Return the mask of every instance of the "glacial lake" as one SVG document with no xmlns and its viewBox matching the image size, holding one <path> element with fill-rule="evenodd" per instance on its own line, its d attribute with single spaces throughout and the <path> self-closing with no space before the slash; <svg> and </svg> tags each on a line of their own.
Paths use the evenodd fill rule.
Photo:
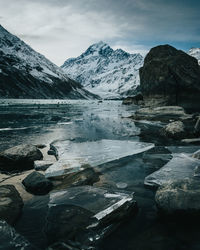
<svg viewBox="0 0 200 250">
<path fill-rule="evenodd" d="M 93 162 L 97 162 L 101 164 L 97 168 L 102 174 L 100 181 L 94 184 L 95 187 L 105 188 L 122 191 L 133 192 L 139 208 L 138 214 L 126 221 L 111 234 L 98 244 L 99 249 L 119 250 L 138 249 L 136 250 L 151 249 L 164 249 L 168 250 L 173 249 L 199 249 L 199 234 L 197 229 L 198 225 L 176 225 L 172 222 L 160 221 L 157 217 L 157 211 L 154 199 L 154 190 L 149 189 L 144 186 L 144 180 L 146 176 L 157 170 L 154 163 L 144 159 L 142 155 L 146 148 L 151 148 L 151 144 L 144 144 L 139 138 L 140 129 L 134 123 L 131 119 L 126 118 L 135 112 L 136 107 L 122 105 L 122 101 L 109 101 L 63 100 L 30 100 L 0 99 L 0 151 L 22 143 L 39 144 L 49 144 L 54 142 L 63 150 L 71 144 L 69 152 L 72 156 L 76 153 L 77 158 L 76 149 L 81 150 L 80 156 L 84 157 L 85 152 L 88 156 L 91 148 L 91 153 L 96 155 L 90 155 Z M 25 204 L 24 210 L 22 215 L 16 226 L 17 230 L 40 249 L 45 249 L 45 243 L 41 236 L 41 230 L 36 228 L 43 223 L 44 209 L 37 210 L 37 207 L 43 207 L 42 201 L 39 203 Z M 102 145 L 108 147 L 116 149 L 116 154 L 107 154 L 104 158 L 112 161 L 110 162 L 102 161 L 98 158 L 103 154 Z M 119 150 L 119 145 L 122 145 L 122 151 Z M 100 153 L 98 155 L 98 145 Z M 130 145 L 131 149 L 127 147 Z"/>
</svg>

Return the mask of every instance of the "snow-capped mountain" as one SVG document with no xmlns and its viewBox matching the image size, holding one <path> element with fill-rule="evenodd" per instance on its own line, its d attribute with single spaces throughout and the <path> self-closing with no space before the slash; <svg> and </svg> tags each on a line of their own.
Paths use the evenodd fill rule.
<svg viewBox="0 0 200 250">
<path fill-rule="evenodd" d="M 64 73 L 62 69 L 51 62 L 42 55 L 33 50 L 33 49 L 17 37 L 10 33 L 0 25 L 0 98 L 11 98 L 89 98 L 94 96 L 92 94 L 82 88 L 80 84 L 68 78 L 68 76 Z"/>
<path fill-rule="evenodd" d="M 125 96 L 129 94 L 133 94 L 135 90 L 139 84 L 139 69 L 143 64 L 143 57 L 139 54 L 130 54 L 120 49 L 113 50 L 110 46 L 103 42 L 99 42 L 90 46 L 83 54 L 76 58 L 71 58 L 65 61 L 65 63 L 61 66 L 64 71 L 73 79 L 81 83 L 85 88 L 93 93 L 97 94 L 104 98 L 119 98 Z"/>
<path fill-rule="evenodd" d="M 188 53 L 189 55 L 194 57 L 198 60 L 199 66 L 200 64 L 200 48 L 191 48 Z"/>
</svg>

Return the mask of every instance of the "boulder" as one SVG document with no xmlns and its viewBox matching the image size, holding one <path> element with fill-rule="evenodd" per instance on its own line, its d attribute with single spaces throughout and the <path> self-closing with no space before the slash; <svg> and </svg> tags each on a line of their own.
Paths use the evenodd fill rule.
<svg viewBox="0 0 200 250">
<path fill-rule="evenodd" d="M 0 170 L 8 172 L 11 171 L 20 171 L 27 170 L 33 168 L 35 159 L 36 160 L 40 160 L 44 157 L 43 156 L 40 150 L 35 146 L 27 144 L 23 144 L 23 145 L 16 146 L 8 149 L 0 153 Z"/>
<path fill-rule="evenodd" d="M 156 193 L 155 198 L 156 203 L 161 213 L 168 214 L 180 213 L 181 214 L 200 214 L 200 195 L 199 180 L 196 180 L 192 178 L 188 179 L 178 180 L 172 181 L 163 185 L 162 184 Z"/>
<path fill-rule="evenodd" d="M 14 249 L 19 250 L 36 250 L 36 248 L 29 243 L 25 238 L 16 232 L 16 230 L 4 221 L 0 220 L 0 249 L 5 250 L 10 250 Z"/>
<path fill-rule="evenodd" d="M 180 139 L 184 138 L 184 137 L 186 134 L 185 128 L 183 122 L 181 121 L 174 121 L 176 122 L 172 122 L 168 124 L 161 130 L 161 134 L 167 137 L 175 139 Z"/>
<path fill-rule="evenodd" d="M 200 93 L 200 68 L 196 59 L 192 57 L 180 50 L 178 50 L 173 47 L 169 45 L 163 45 L 152 48 L 146 56 L 144 60 L 144 64 L 142 68 L 140 68 L 140 77 L 141 91 L 144 97 L 145 104 L 153 106 L 178 105 L 183 107 L 189 110 L 200 110 L 200 101 L 199 97 Z"/>
<path fill-rule="evenodd" d="M 28 192 L 29 192 L 36 195 L 44 195 L 48 193 L 53 187 L 53 185 L 51 181 L 47 179 L 46 179 L 44 175 L 40 173 L 35 171 L 28 175 L 22 182 Z"/>
<path fill-rule="evenodd" d="M 23 202 L 18 192 L 14 186 L 12 185 L 4 185 L 0 186 L 0 220 L 4 220 L 8 222 L 6 223 L 12 224 L 17 220 L 21 213 L 23 206 Z"/>
</svg>

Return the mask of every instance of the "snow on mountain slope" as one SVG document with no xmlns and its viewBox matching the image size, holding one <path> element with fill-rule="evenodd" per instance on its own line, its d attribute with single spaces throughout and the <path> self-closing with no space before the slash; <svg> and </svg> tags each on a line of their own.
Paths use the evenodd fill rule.
<svg viewBox="0 0 200 250">
<path fill-rule="evenodd" d="M 188 53 L 189 55 L 194 57 L 198 60 L 199 66 L 200 64 L 200 48 L 191 48 Z"/>
<path fill-rule="evenodd" d="M 143 57 L 139 54 L 130 54 L 126 52 L 121 49 L 113 50 L 110 46 L 103 42 L 99 42 L 91 46 L 82 54 L 76 58 L 71 58 L 65 61 L 65 63 L 61 66 L 66 73 L 73 79 L 81 83 L 85 88 L 93 93 L 97 94 L 104 98 L 119 98 L 125 96 L 129 93 L 133 93 L 139 84 L 139 69 L 143 64 Z"/>
<path fill-rule="evenodd" d="M 89 98 L 94 96 L 84 89 L 79 84 L 72 80 L 64 73 L 62 69 L 51 62 L 42 55 L 33 50 L 33 49 L 17 37 L 10 33 L 0 25 L 0 97 L 11 98 L 20 98 L 18 97 L 27 98 Z"/>
</svg>

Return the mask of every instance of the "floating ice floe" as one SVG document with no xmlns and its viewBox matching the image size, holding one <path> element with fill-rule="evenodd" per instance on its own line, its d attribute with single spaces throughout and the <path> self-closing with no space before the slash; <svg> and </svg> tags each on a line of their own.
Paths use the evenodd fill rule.
<svg viewBox="0 0 200 250">
<path fill-rule="evenodd" d="M 112 161 L 125 157 L 141 153 L 150 149 L 154 147 L 154 144 L 150 143 L 145 143 L 132 141 L 112 140 L 101 140 L 97 141 L 82 142 L 78 143 L 68 141 L 61 141 L 55 142 L 52 146 L 55 150 L 58 157 L 58 161 L 51 166 L 46 170 L 46 177 L 49 177 L 57 175 L 61 175 L 67 172 L 73 171 L 77 170 L 77 171 L 81 170 L 81 166 L 87 164 L 91 166 L 96 166 Z"/>
<path fill-rule="evenodd" d="M 200 164 L 200 160 L 193 158 L 186 154 L 180 153 L 182 154 L 173 154 L 173 157 L 171 161 L 170 161 L 163 167 L 157 171 L 146 177 L 144 181 L 145 185 L 157 187 L 170 181 L 178 180 L 182 180 L 188 178 L 192 178 L 194 175 L 195 168 Z"/>
<path fill-rule="evenodd" d="M 73 187 L 66 190 L 59 191 L 50 193 L 49 207 L 63 205 L 72 205 L 76 206 L 81 207 L 88 210 L 94 214 L 94 218 L 101 222 L 109 219 L 111 222 L 113 213 L 117 211 L 119 212 L 119 218 L 116 216 L 114 216 L 114 222 L 119 219 L 119 220 L 128 215 L 128 208 L 136 208 L 136 202 L 133 197 L 133 193 L 127 192 L 117 192 L 95 187 L 89 186 L 83 186 L 81 187 Z M 124 209 L 124 215 L 122 212 Z M 126 208 L 124 207 L 126 203 Z"/>
</svg>

